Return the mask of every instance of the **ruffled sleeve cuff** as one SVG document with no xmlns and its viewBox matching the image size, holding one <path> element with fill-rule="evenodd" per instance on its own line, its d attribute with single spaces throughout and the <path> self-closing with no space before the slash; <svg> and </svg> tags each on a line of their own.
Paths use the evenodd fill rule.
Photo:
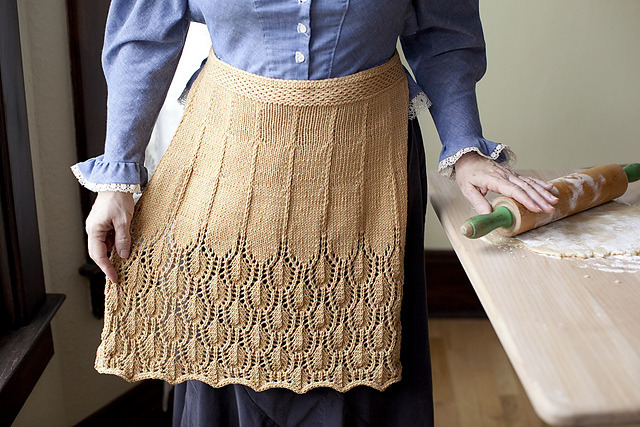
<svg viewBox="0 0 640 427">
<path fill-rule="evenodd" d="M 82 162 L 76 163 L 70 167 L 73 173 L 81 185 L 90 190 L 95 192 L 102 191 L 116 191 L 137 194 L 141 194 L 143 189 L 147 185 L 148 175 L 146 167 L 136 162 L 118 162 L 104 161 L 104 154 Z"/>
<path fill-rule="evenodd" d="M 440 174 L 452 178 L 455 176 L 455 171 L 454 166 L 458 159 L 468 152 L 475 152 L 484 157 L 498 162 L 507 167 L 511 167 L 517 160 L 514 152 L 506 145 L 489 141 L 483 138 L 477 138 L 475 145 L 470 145 L 453 152 L 449 152 L 445 149 L 441 154 L 438 170 Z"/>
</svg>

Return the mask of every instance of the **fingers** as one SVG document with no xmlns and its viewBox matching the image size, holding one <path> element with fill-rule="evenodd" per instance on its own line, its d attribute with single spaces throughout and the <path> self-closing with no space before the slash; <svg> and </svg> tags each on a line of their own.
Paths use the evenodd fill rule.
<svg viewBox="0 0 640 427">
<path fill-rule="evenodd" d="M 87 231 L 88 237 L 88 246 L 89 256 L 95 261 L 98 266 L 107 276 L 112 282 L 117 283 L 117 273 L 111 263 L 107 255 L 107 230 L 100 230 L 93 227 L 89 226 Z"/>
<path fill-rule="evenodd" d="M 121 258 L 127 258 L 129 255 L 131 243 L 129 228 L 129 222 L 125 219 L 121 219 L 114 222 L 115 236 L 115 247 L 117 252 Z"/>
<path fill-rule="evenodd" d="M 510 174 L 505 174 L 505 176 L 496 176 L 495 174 L 489 178 L 487 185 L 489 190 L 511 198 L 521 203 L 530 211 L 535 213 L 539 213 L 545 210 L 553 211 L 554 208 L 538 195 L 528 184 L 521 179 Z M 539 205 L 543 202 L 544 206 Z"/>
<path fill-rule="evenodd" d="M 486 195 L 486 190 L 480 190 L 472 185 L 467 185 L 461 188 L 463 194 L 472 205 L 475 211 L 479 214 L 487 214 L 492 212 L 492 207 L 490 203 L 485 199 L 484 195 Z"/>
<path fill-rule="evenodd" d="M 487 213 L 488 202 L 483 197 L 489 190 L 512 198 L 524 205 L 529 210 L 537 213 L 544 212 L 551 213 L 556 209 L 552 206 L 559 201 L 551 192 L 554 188 L 552 184 L 532 177 L 521 176 L 507 168 L 500 165 L 494 161 L 483 157 L 471 152 L 463 155 L 455 164 L 456 180 L 465 197 L 472 203 L 477 212 Z"/>
<path fill-rule="evenodd" d="M 544 181 L 530 177 L 523 177 L 519 177 L 531 185 L 548 203 L 552 204 L 556 204 L 559 200 L 550 190 L 554 189 L 553 185 Z"/>
<path fill-rule="evenodd" d="M 86 222 L 86 230 L 88 237 L 88 247 L 89 255 L 112 282 L 116 283 L 118 279 L 117 274 L 106 253 L 111 250 L 116 250 L 122 258 L 127 258 L 130 253 L 131 241 L 129 229 L 133 213 L 134 202 L 131 193 L 113 192 L 99 192 L 91 211 Z"/>
<path fill-rule="evenodd" d="M 496 188 L 491 190 L 516 200 L 522 204 L 530 211 L 535 213 L 539 213 L 543 211 L 542 207 L 537 204 L 530 196 L 527 191 L 518 185 L 507 180 L 503 180 L 503 181 L 496 183 Z"/>
<path fill-rule="evenodd" d="M 557 199 L 546 190 L 538 183 L 527 177 L 522 177 L 512 172 L 507 175 L 507 179 L 521 189 L 522 191 L 515 189 L 515 198 L 526 206 L 530 211 L 539 212 L 543 211 L 548 213 L 553 212 L 554 208 L 551 204 L 551 201 L 557 201 Z"/>
<path fill-rule="evenodd" d="M 543 188 L 549 191 L 553 189 L 554 188 L 553 184 L 550 183 L 537 178 L 529 177 L 528 178 L 536 182 L 537 183 Z"/>
</svg>

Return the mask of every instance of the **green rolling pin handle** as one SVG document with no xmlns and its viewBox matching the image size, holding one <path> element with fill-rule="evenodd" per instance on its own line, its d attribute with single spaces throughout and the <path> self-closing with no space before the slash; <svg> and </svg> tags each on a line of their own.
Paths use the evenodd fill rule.
<svg viewBox="0 0 640 427">
<path fill-rule="evenodd" d="M 623 168 L 628 178 L 628 182 L 634 182 L 640 180 L 640 163 L 631 163 L 633 164 L 629 164 Z"/>
<path fill-rule="evenodd" d="M 463 235 L 469 238 L 473 239 L 481 237 L 498 228 L 503 227 L 507 228 L 511 226 L 513 222 L 513 217 L 511 211 L 504 206 L 497 207 L 491 214 L 478 215 L 468 219 L 463 225 L 460 230 Z"/>
</svg>

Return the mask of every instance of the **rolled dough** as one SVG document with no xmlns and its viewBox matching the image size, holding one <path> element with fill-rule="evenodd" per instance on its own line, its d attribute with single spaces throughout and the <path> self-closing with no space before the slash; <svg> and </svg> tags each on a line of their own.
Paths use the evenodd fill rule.
<svg viewBox="0 0 640 427">
<path fill-rule="evenodd" d="M 524 247 L 536 253 L 557 257 L 566 257 L 581 258 L 588 262 L 588 266 L 613 271 L 640 271 L 640 201 L 623 198 L 616 200 L 510 238 L 502 237 L 493 232 L 485 236 L 485 240 L 498 245 L 515 245 Z"/>
</svg>

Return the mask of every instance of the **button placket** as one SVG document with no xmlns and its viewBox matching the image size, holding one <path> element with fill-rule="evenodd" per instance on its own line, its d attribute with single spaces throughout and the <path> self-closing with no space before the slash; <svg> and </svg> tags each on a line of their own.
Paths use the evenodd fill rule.
<svg viewBox="0 0 640 427">
<path fill-rule="evenodd" d="M 298 67 L 301 67 L 305 69 L 304 74 L 307 75 L 303 78 L 309 78 L 309 67 L 310 29 L 309 25 L 310 19 L 310 0 L 297 0 L 299 7 L 298 19 L 295 27 L 298 34 L 299 40 L 298 48 L 294 54 L 294 60 Z"/>
</svg>

